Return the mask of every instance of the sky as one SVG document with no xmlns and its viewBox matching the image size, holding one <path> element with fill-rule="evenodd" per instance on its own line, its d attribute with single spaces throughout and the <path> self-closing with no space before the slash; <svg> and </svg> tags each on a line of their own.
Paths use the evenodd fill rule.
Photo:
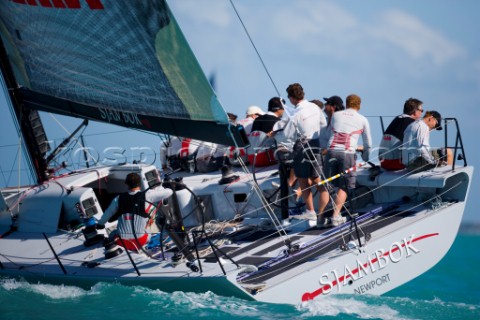
<svg viewBox="0 0 480 320">
<path fill-rule="evenodd" d="M 397 1 L 377 0 L 363 1 L 353 0 L 331 1 L 309 0 L 239 0 L 233 1 L 263 61 L 259 59 L 229 0 L 176 0 L 168 2 L 193 51 L 207 76 L 214 76 L 216 92 L 225 109 L 243 117 L 248 106 L 256 105 L 265 110 L 269 99 L 279 95 L 286 98 L 285 88 L 296 81 L 302 85 L 308 99 L 320 99 L 334 95 L 344 98 L 353 92 L 362 98 L 361 113 L 369 117 L 374 144 L 378 145 L 381 137 L 378 115 L 387 116 L 384 121 L 388 124 L 393 116 L 400 114 L 405 100 L 413 96 L 423 101 L 425 110 L 437 110 L 445 117 L 458 118 L 468 164 L 480 169 L 480 150 L 477 146 L 477 129 L 480 119 L 477 103 L 480 99 L 480 24 L 480 1 L 474 0 L 409 0 Z M 84 134 L 87 145 L 98 149 L 115 146 L 126 148 L 128 154 L 134 154 L 133 147 L 140 144 L 157 152 L 161 141 L 157 135 L 138 133 L 128 133 L 122 128 L 91 123 Z M 0 171 L 0 186 L 17 183 L 18 153 L 18 138 L 13 127 L 3 92 L 0 92 Z M 74 130 L 81 120 L 42 114 L 48 137 L 57 143 L 59 138 Z M 480 221 L 477 209 L 480 205 L 478 172 L 475 172 L 464 221 Z M 443 143 L 443 132 L 432 132 L 432 145 Z M 20 163 L 21 173 L 26 168 Z"/>
</svg>

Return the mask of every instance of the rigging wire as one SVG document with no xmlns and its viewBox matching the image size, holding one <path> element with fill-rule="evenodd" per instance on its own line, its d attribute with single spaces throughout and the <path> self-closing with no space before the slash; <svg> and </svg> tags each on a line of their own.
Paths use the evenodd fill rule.
<svg viewBox="0 0 480 320">
<path fill-rule="evenodd" d="M 20 180 L 21 178 L 20 174 L 21 170 L 20 171 L 21 165 L 20 163 L 21 159 L 21 154 L 20 149 L 27 147 L 22 142 L 22 136 L 20 124 L 17 117 L 12 104 L 12 98 L 6 100 L 14 126 L 15 126 L 15 130 L 19 138 L 19 142 L 15 145 L 18 149 L 16 158 L 16 162 L 18 157 L 18 185 L 19 189 L 21 184 Z M 25 160 L 28 170 L 30 174 L 28 180 L 32 182 L 32 178 L 36 176 L 34 166 L 30 158 L 26 156 Z M 13 91 L 13 88 L 8 88 L 3 77 L 0 77 L 0 81 L 3 91 L 5 97 L 11 97 L 11 91 Z M 15 161 L 12 167 L 12 171 L 15 164 Z"/>
<path fill-rule="evenodd" d="M 230 0 L 230 3 L 238 18 L 248 38 L 258 57 L 263 67 L 273 86 L 279 97 L 281 97 L 281 95 L 273 79 L 270 74 L 270 73 L 259 52 L 252 38 L 235 5 L 233 1 L 234 0 Z M 265 199 L 263 194 L 258 196 L 263 200 L 261 201 L 266 203 L 265 207 L 266 206 L 270 206 L 269 202 Z M 323 173 L 316 173 L 323 179 L 325 179 Z M 314 183 L 311 187 L 304 189 L 306 190 L 316 186 Z M 309 144 L 307 148 L 310 148 Z M 331 197 L 330 192 L 329 195 Z M 350 212 L 349 215 L 351 216 Z M 325 187 L 328 188 L 328 186 Z"/>
<path fill-rule="evenodd" d="M 247 28 L 237 10 L 233 2 L 233 0 L 229 0 L 239 20 L 243 27 L 246 34 L 256 53 L 262 65 L 272 84 L 279 98 L 280 97 L 281 97 L 280 93 L 274 81 L 269 72 L 267 67 L 262 58 L 249 33 Z"/>
<path fill-rule="evenodd" d="M 271 220 L 275 225 L 280 236 L 283 240 L 287 247 L 290 247 L 290 241 L 286 231 L 279 220 L 276 216 L 269 202 L 265 197 L 259 185 L 253 180 L 253 189 L 262 202 L 263 206 Z M 277 94 L 278 97 L 281 97 L 280 93 L 267 67 L 250 34 L 237 9 L 233 1 L 234 0 L 230 0 L 230 3 L 246 34 L 260 61 Z M 239 158 L 239 162 L 243 170 L 247 173 L 250 173 L 247 167 L 241 158 Z M 235 146 L 238 148 L 238 145 Z"/>
<path fill-rule="evenodd" d="M 290 247 L 291 242 L 288 235 L 286 230 L 283 227 L 281 222 L 276 215 L 270 203 L 265 197 L 261 188 L 255 180 L 251 183 L 253 184 L 252 188 L 255 192 L 261 201 L 263 206 L 270 219 L 274 224 L 277 230 L 277 232 L 284 242 L 287 247 Z M 241 157 L 238 158 L 240 164 L 244 170 L 248 172 L 248 168 Z"/>
<path fill-rule="evenodd" d="M 22 148 L 20 147 L 22 139 L 22 135 L 19 135 L 19 153 L 18 170 L 18 191 L 20 191 L 20 181 L 21 177 L 20 172 L 21 166 L 22 152 Z"/>
<path fill-rule="evenodd" d="M 71 135 L 71 131 L 70 133 L 55 116 L 51 113 L 49 113 L 49 114 L 60 127 L 69 135 Z"/>
<path fill-rule="evenodd" d="M 6 185 L 7 187 L 7 181 L 5 175 L 5 174 L 1 165 L 0 166 L 0 172 L 1 172 L 5 187 Z"/>
<path fill-rule="evenodd" d="M 14 161 L 13 160 L 12 166 L 10 170 L 10 171 L 7 182 L 8 182 L 7 186 L 6 184 L 7 187 L 9 183 L 12 175 L 16 163 L 22 161 L 19 159 L 18 158 L 21 147 L 18 143 L 17 145 L 17 150 Z M 20 170 L 20 169 L 21 168 L 17 169 Z"/>
</svg>

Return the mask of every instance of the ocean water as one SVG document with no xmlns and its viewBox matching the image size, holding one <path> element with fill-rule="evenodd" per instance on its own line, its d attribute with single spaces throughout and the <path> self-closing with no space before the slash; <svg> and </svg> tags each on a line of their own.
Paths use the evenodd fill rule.
<svg viewBox="0 0 480 320">
<path fill-rule="evenodd" d="M 478 270 L 480 261 L 480 235 L 459 234 L 453 246 L 445 258 L 431 270 L 407 284 L 383 296 L 375 296 L 339 295 L 294 306 L 270 304 L 220 296 L 210 293 L 199 294 L 182 292 L 168 293 L 144 288 L 99 283 L 87 291 L 73 286 L 62 286 L 37 283 L 29 283 L 8 278 L 0 278 L 0 319 L 116 319 L 194 319 L 198 318 L 213 319 L 333 319 L 480 319 L 480 278 Z"/>
</svg>

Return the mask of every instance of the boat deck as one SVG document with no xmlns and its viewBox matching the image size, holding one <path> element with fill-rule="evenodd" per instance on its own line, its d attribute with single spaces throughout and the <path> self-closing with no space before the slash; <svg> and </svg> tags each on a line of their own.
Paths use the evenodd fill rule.
<svg viewBox="0 0 480 320">
<path fill-rule="evenodd" d="M 238 264 L 255 266 L 258 270 L 238 280 L 243 284 L 252 284 L 265 282 L 283 273 L 286 268 L 293 268 L 311 260 L 335 251 L 335 249 L 346 250 L 346 244 L 350 241 L 358 242 L 357 232 L 352 219 L 345 224 L 337 227 L 323 229 L 307 228 L 303 231 L 287 237 L 293 247 L 287 255 L 286 239 L 281 237 L 279 233 L 275 233 L 264 231 L 255 232 L 239 241 L 230 245 L 225 245 L 219 249 Z M 381 206 L 366 212 L 360 213 L 356 218 L 360 240 L 363 244 L 365 239 L 369 240 L 375 232 L 389 225 L 399 225 L 403 219 L 414 216 L 424 207 L 409 211 L 410 206 L 395 204 L 385 206 Z M 217 263 L 217 257 L 212 253 L 205 258 L 204 263 Z M 235 234 L 231 238 L 235 242 Z M 217 252 L 218 256 L 222 254 Z"/>
</svg>

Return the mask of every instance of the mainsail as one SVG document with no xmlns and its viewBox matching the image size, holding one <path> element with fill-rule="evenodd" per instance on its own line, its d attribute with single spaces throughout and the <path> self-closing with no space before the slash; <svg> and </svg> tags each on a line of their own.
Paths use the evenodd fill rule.
<svg viewBox="0 0 480 320">
<path fill-rule="evenodd" d="M 17 98 L 28 108 L 106 122 L 127 127 L 187 137 L 229 145 L 244 145 L 237 128 L 231 128 L 225 111 L 216 96 L 165 1 L 160 0 L 4 0 L 0 2 L 0 36 L 18 87 L 14 88 Z"/>
</svg>

